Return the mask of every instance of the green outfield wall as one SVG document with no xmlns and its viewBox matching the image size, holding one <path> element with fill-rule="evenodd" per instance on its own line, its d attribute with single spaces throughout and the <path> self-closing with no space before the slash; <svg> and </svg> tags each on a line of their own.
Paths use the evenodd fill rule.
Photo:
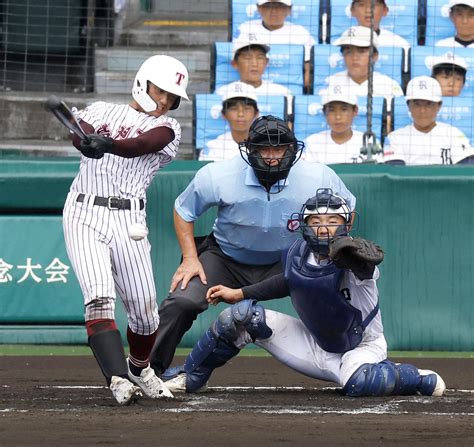
<svg viewBox="0 0 474 447">
<path fill-rule="evenodd" d="M 357 198 L 360 220 L 356 233 L 379 243 L 386 252 L 379 282 L 380 302 L 387 339 L 391 350 L 425 350 L 474 351 L 474 167 L 398 167 L 378 165 L 340 165 L 333 167 Z M 61 219 L 62 206 L 79 163 L 77 159 L 6 159 L 0 159 L 0 343 L 86 343 L 86 337 L 83 323 L 82 296 L 65 251 Z M 159 173 L 149 188 L 147 210 L 155 275 L 159 300 L 163 299 L 169 287 L 170 279 L 179 262 L 180 254 L 172 223 L 173 202 L 203 164 L 199 162 L 176 161 Z M 202 314 L 182 341 L 181 346 L 190 346 L 225 305 L 221 304 Z M 210 211 L 197 222 L 197 235 L 209 232 L 215 214 Z M 288 299 L 268 301 L 268 307 L 295 315 Z M 123 333 L 127 321 L 120 305 L 117 311 L 117 319 Z"/>
</svg>

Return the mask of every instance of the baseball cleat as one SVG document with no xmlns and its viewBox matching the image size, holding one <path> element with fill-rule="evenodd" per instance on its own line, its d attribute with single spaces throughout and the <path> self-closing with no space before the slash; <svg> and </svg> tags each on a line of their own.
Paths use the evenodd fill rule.
<svg viewBox="0 0 474 447">
<path fill-rule="evenodd" d="M 170 391 L 175 392 L 189 392 L 186 385 L 187 381 L 187 374 L 184 372 L 182 372 L 177 375 L 171 379 L 165 382 L 166 385 Z M 208 387 L 207 383 L 191 393 L 197 393 L 206 391 Z"/>
<path fill-rule="evenodd" d="M 142 370 L 140 376 L 134 376 L 128 367 L 128 374 L 131 381 L 140 387 L 143 392 L 149 397 L 154 398 L 161 398 L 165 397 L 172 398 L 174 397 L 162 380 L 157 377 L 153 369 L 149 366 L 148 366 Z M 128 358 L 127 360 L 127 366 L 128 364 Z"/>
<path fill-rule="evenodd" d="M 111 376 L 111 382 L 109 388 L 116 400 L 120 405 L 129 405 L 144 396 L 140 388 L 132 383 L 128 379 L 117 376 Z"/>
<path fill-rule="evenodd" d="M 421 377 L 421 384 L 419 388 L 419 394 L 424 395 L 439 397 L 443 395 L 446 388 L 445 382 L 440 375 L 433 371 L 429 370 L 424 370 L 418 369 L 419 373 Z"/>
</svg>

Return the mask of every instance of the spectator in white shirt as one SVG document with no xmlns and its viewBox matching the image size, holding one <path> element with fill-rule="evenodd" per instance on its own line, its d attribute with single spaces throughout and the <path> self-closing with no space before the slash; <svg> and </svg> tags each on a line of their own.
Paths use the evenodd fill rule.
<svg viewBox="0 0 474 447">
<path fill-rule="evenodd" d="M 291 96 L 291 91 L 286 87 L 280 84 L 269 81 L 262 78 L 269 62 L 268 54 L 270 47 L 259 40 L 257 36 L 251 34 L 249 35 L 241 35 L 238 39 L 233 42 L 233 58 L 231 63 L 232 67 L 239 72 L 240 81 L 251 85 L 255 88 L 258 95 L 276 95 Z M 217 88 L 216 93 L 222 95 L 227 89 L 229 84 Z"/>
<path fill-rule="evenodd" d="M 408 83 L 406 97 L 413 123 L 409 125 L 391 132 L 388 136 L 384 148 L 384 162 L 391 164 L 422 165 L 472 163 L 473 156 L 472 149 L 469 141 L 462 131 L 448 124 L 437 121 L 437 116 L 442 104 L 441 87 L 438 81 L 428 76 L 420 76 L 414 78 Z"/>
<path fill-rule="evenodd" d="M 434 44 L 436 46 L 449 47 L 467 47 L 474 48 L 474 0 L 450 0 L 449 5 L 449 16 L 456 30 L 455 36 L 440 40 Z"/>
<path fill-rule="evenodd" d="M 358 112 L 357 100 L 357 96 L 351 92 L 347 84 L 333 84 L 328 87 L 326 92 L 322 97 L 323 112 L 330 129 L 310 135 L 305 141 L 305 148 L 302 156 L 306 161 L 317 162 L 327 164 L 350 163 L 360 163 L 367 158 L 360 153 L 363 146 L 363 133 L 353 129 L 353 121 Z"/>
<path fill-rule="evenodd" d="M 305 49 L 304 80 L 305 87 L 309 88 L 311 80 L 309 63 L 311 54 L 311 48 L 315 44 L 315 40 L 311 35 L 307 29 L 302 26 L 286 21 L 286 17 L 290 16 L 293 2 L 290 0 L 257 0 L 257 9 L 262 19 L 253 20 L 242 23 L 239 27 L 239 36 L 253 34 L 257 36 L 259 40 L 271 46 L 273 44 L 287 44 L 304 45 Z"/>
<path fill-rule="evenodd" d="M 199 160 L 206 161 L 220 161 L 232 158 L 238 155 L 240 157 L 239 143 L 248 138 L 248 132 L 252 122 L 259 114 L 255 89 L 251 85 L 237 81 L 228 85 L 226 90 L 222 92 L 222 115 L 228 126 L 228 130 L 213 140 L 209 141 L 199 154 Z"/>
<path fill-rule="evenodd" d="M 341 84 L 348 83 L 352 94 L 359 96 L 368 96 L 369 64 L 369 56 L 371 43 L 370 38 L 370 29 L 362 26 L 353 26 L 344 32 L 341 37 L 334 42 L 334 45 L 340 46 L 346 68 L 346 70 L 330 76 L 326 79 L 326 84 Z M 388 76 L 374 70 L 373 75 L 373 96 L 380 96 L 384 97 L 389 101 L 395 96 L 403 96 L 403 91 L 398 82 Z M 374 64 L 378 59 L 378 38 L 374 32 L 373 36 Z M 318 93 L 323 93 L 324 89 Z"/>
<path fill-rule="evenodd" d="M 378 47 L 400 47 L 406 49 L 410 48 L 409 42 L 404 38 L 381 26 L 383 19 L 389 13 L 389 9 L 385 1 L 386 0 L 375 0 L 374 11 L 374 29 L 378 36 Z M 351 14 L 357 21 L 359 26 L 371 27 L 371 0 L 353 0 L 351 4 Z"/>
</svg>

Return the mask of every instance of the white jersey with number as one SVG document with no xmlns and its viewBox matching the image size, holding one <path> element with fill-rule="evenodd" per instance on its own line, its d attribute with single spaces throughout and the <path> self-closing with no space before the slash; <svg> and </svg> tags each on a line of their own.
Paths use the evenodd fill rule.
<svg viewBox="0 0 474 447">
<path fill-rule="evenodd" d="M 344 143 L 340 144 L 335 142 L 331 135 L 331 130 L 327 130 L 313 134 L 306 138 L 305 143 L 305 147 L 302 158 L 310 162 L 317 162 L 325 164 L 352 163 L 361 163 L 366 157 L 361 154 L 360 151 L 363 145 L 363 133 L 359 131 L 353 131 L 352 137 Z"/>
<path fill-rule="evenodd" d="M 373 95 L 379 97 L 384 97 L 389 101 L 394 97 L 404 95 L 401 87 L 398 82 L 388 76 L 375 71 L 373 74 Z M 348 85 L 351 93 L 360 96 L 366 97 L 368 94 L 368 80 L 360 84 L 357 83 L 349 77 L 347 70 L 344 70 L 326 78 L 326 83 L 329 85 L 337 84 L 342 85 Z M 324 87 L 319 93 L 320 95 L 324 92 Z"/>
<path fill-rule="evenodd" d="M 402 160 L 408 165 L 455 164 L 472 154 L 472 149 L 469 141 L 462 131 L 457 128 L 446 123 L 437 122 L 435 127 L 428 133 L 421 132 L 415 128 L 413 124 L 404 127 L 391 132 L 388 136 L 384 146 L 383 161 Z"/>
<path fill-rule="evenodd" d="M 290 22 L 285 22 L 281 28 L 272 31 L 264 27 L 262 20 L 257 19 L 242 23 L 239 27 L 239 33 L 242 35 L 256 35 L 259 42 L 270 45 L 275 44 L 283 44 L 304 45 L 305 49 L 305 61 L 310 61 L 311 49 L 316 42 L 307 29 L 300 25 L 294 24 Z"/>
<path fill-rule="evenodd" d="M 199 160 L 204 161 L 220 161 L 232 158 L 240 154 L 239 147 L 238 143 L 234 140 L 230 131 L 223 134 L 219 135 L 216 139 L 212 140 L 207 143 L 205 148 L 200 152 L 199 156 Z"/>
<path fill-rule="evenodd" d="M 158 170 L 174 159 L 182 136 L 180 126 L 176 120 L 165 115 L 158 118 L 136 110 L 125 104 L 120 105 L 103 102 L 95 102 L 78 113 L 78 117 L 93 126 L 96 133 L 118 140 L 137 137 L 149 130 L 161 126 L 169 127 L 174 131 L 175 137 L 173 141 L 162 150 L 134 158 L 125 158 L 110 154 L 105 154 L 103 158 L 97 160 L 82 156 L 79 172 L 71 186 L 71 191 L 97 195 L 103 197 L 116 196 L 126 198 L 145 198 L 146 190 Z"/>
</svg>

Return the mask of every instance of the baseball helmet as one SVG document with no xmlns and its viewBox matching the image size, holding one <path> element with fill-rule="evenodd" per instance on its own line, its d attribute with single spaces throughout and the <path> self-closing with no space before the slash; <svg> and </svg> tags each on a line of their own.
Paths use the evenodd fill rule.
<svg viewBox="0 0 474 447">
<path fill-rule="evenodd" d="M 306 201 L 298 215 L 299 227 L 304 239 L 313 253 L 327 256 L 329 251 L 329 243 L 335 237 L 348 235 L 351 224 L 352 215 L 350 207 L 345 199 L 337 195 L 329 188 L 321 188 L 316 191 L 316 195 L 310 198 Z M 308 224 L 308 218 L 313 215 L 320 215 L 323 214 L 335 214 L 341 216 L 344 220 L 344 224 L 335 224 L 313 225 Z M 337 226 L 334 236 L 330 236 L 328 231 L 323 234 L 319 234 L 319 228 L 324 227 L 327 229 L 332 226 Z"/>
<path fill-rule="evenodd" d="M 151 112 L 155 110 L 157 105 L 153 99 L 148 94 L 148 82 L 152 83 L 161 89 L 178 96 L 178 97 L 169 110 L 174 110 L 178 108 L 182 98 L 189 99 L 186 92 L 189 78 L 188 72 L 183 63 L 173 57 L 165 55 L 156 55 L 147 59 L 140 67 L 135 77 L 132 90 L 132 96 L 145 112 Z"/>
<path fill-rule="evenodd" d="M 243 158 L 252 168 L 257 178 L 269 193 L 272 185 L 281 180 L 286 179 L 292 166 L 299 160 L 304 146 L 303 142 L 297 140 L 293 132 L 288 126 L 286 122 L 279 118 L 270 115 L 257 118 L 252 124 L 250 128 L 247 140 L 239 144 L 240 151 Z M 260 152 L 261 149 L 271 147 L 280 147 L 287 146 L 287 150 L 279 161 L 278 165 L 272 166 L 266 163 Z M 277 192 L 282 191 L 280 187 Z"/>
</svg>

